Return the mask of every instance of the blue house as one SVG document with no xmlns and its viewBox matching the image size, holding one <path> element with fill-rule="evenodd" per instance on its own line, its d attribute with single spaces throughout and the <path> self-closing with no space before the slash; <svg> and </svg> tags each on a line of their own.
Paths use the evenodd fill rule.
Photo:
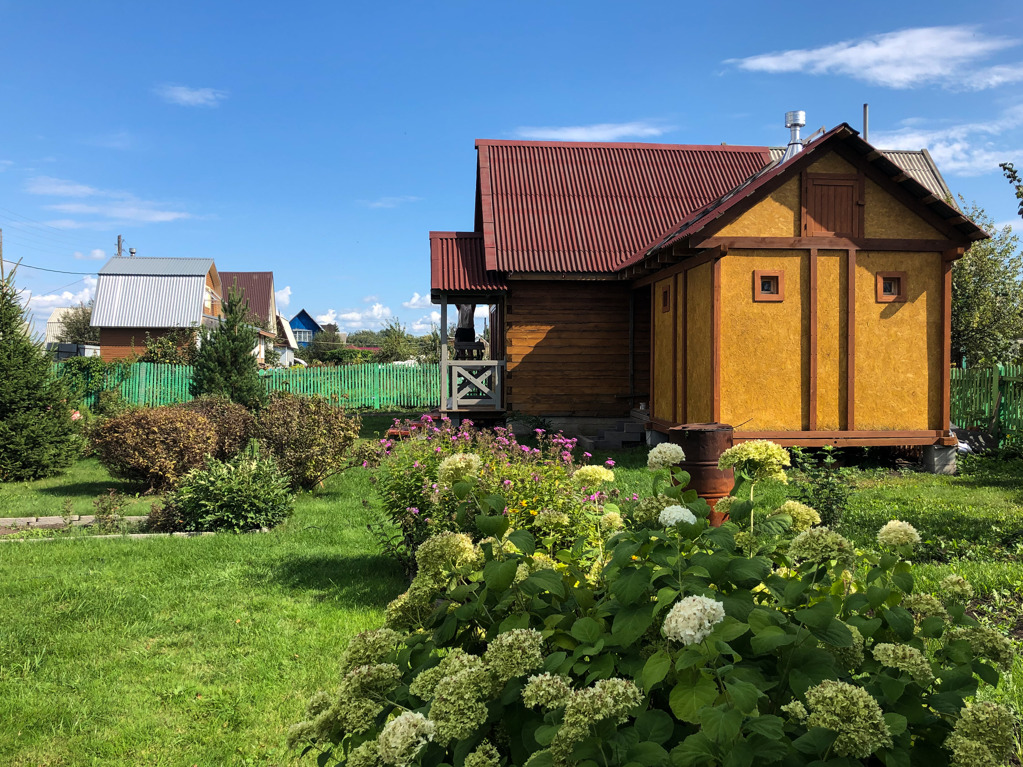
<svg viewBox="0 0 1023 767">
<path fill-rule="evenodd" d="M 323 329 L 306 310 L 302 309 L 292 318 L 289 323 L 293 331 L 297 344 L 301 347 L 308 347 L 314 334 L 321 331 Z"/>
</svg>

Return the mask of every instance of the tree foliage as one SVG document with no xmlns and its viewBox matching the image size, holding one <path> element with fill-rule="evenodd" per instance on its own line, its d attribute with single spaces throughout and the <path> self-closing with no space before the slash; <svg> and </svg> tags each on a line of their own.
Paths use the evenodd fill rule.
<svg viewBox="0 0 1023 767">
<path fill-rule="evenodd" d="M 30 480 L 55 474 L 68 466 L 80 455 L 82 443 L 74 428 L 63 382 L 51 373 L 51 361 L 40 346 L 31 339 L 20 299 L 20 291 L 15 287 L 13 271 L 5 275 L 0 264 L 0 392 L 0 481 Z"/>
<path fill-rule="evenodd" d="M 265 400 L 265 392 L 258 374 L 258 363 L 253 353 L 257 342 L 257 331 L 248 321 L 248 305 L 241 293 L 231 288 L 223 304 L 223 315 L 219 324 L 212 329 L 203 328 L 201 335 L 201 344 L 195 355 L 193 375 L 190 388 L 193 397 L 204 395 L 222 396 L 247 407 L 257 406 Z"/>
<path fill-rule="evenodd" d="M 82 344 L 100 344 L 100 329 L 90 325 L 94 302 L 90 301 L 86 303 L 80 303 L 69 310 L 64 316 L 62 322 L 62 329 L 58 338 L 59 343 Z"/>
<path fill-rule="evenodd" d="M 195 361 L 197 349 L 197 332 L 192 328 L 181 328 L 153 338 L 147 330 L 146 335 L 145 350 L 139 358 L 140 362 L 162 364 L 191 365 Z"/>
<path fill-rule="evenodd" d="M 1019 200 L 1018 207 L 1018 213 L 1023 218 L 1023 181 L 1013 163 L 1002 163 L 999 167 L 1001 168 L 1006 178 L 1014 188 L 1016 198 Z"/>
<path fill-rule="evenodd" d="M 1017 340 L 1023 336 L 1023 257 L 1019 250 L 1019 239 L 1007 226 L 998 231 L 983 209 L 973 204 L 964 212 L 977 224 L 993 235 L 990 239 L 976 242 L 954 266 L 952 274 L 952 354 L 954 360 L 965 360 L 967 365 L 1006 363 L 1018 357 Z"/>
<path fill-rule="evenodd" d="M 345 347 L 345 342 L 336 325 L 324 325 L 321 331 L 315 333 L 308 347 L 302 351 L 302 356 L 307 362 L 317 360 L 324 362 L 330 362 L 332 353 Z"/>
</svg>

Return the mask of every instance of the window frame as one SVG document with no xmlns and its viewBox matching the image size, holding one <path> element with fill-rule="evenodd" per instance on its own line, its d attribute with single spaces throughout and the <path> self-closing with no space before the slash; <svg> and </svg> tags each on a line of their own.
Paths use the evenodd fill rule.
<svg viewBox="0 0 1023 767">
<path fill-rule="evenodd" d="M 784 301 L 785 290 L 784 283 L 784 270 L 754 270 L 753 275 L 753 298 L 754 302 L 780 302 Z M 776 292 L 764 292 L 762 289 L 762 283 L 764 279 L 774 279 L 777 288 Z"/>
<path fill-rule="evenodd" d="M 907 301 L 908 277 L 906 271 L 878 271 L 876 274 L 876 303 L 901 303 Z M 888 294 L 884 293 L 884 281 L 887 279 L 898 279 L 899 291 L 894 294 Z"/>
</svg>

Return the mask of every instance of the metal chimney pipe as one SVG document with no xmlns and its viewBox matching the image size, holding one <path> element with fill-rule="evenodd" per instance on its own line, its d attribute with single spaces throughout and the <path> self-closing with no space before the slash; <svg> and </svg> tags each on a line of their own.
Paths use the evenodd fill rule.
<svg viewBox="0 0 1023 767">
<path fill-rule="evenodd" d="M 806 125 L 805 111 L 798 110 L 786 112 L 785 119 L 785 127 L 790 128 L 790 140 L 782 157 L 780 162 L 783 163 L 787 161 L 803 150 L 803 144 L 800 138 L 800 128 Z"/>
<path fill-rule="evenodd" d="M 136 253 L 136 249 L 134 248 L 129 248 L 129 257 L 135 257 Z"/>
<path fill-rule="evenodd" d="M 864 103 L 863 108 L 863 133 L 862 137 L 864 141 L 869 141 L 869 135 L 868 131 L 869 125 L 869 104 Z"/>
</svg>

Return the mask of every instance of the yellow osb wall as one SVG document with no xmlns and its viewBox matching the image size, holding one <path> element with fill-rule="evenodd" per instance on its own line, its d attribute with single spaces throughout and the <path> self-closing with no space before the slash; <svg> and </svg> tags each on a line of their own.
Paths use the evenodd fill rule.
<svg viewBox="0 0 1023 767">
<path fill-rule="evenodd" d="M 674 279 L 666 279 L 654 283 L 652 296 L 654 336 L 653 335 L 654 353 L 653 389 L 651 396 L 651 412 L 654 417 L 667 421 L 673 420 L 673 411 L 672 390 L 673 380 L 672 373 L 674 362 L 672 343 L 672 324 L 675 296 Z M 662 294 L 664 290 L 669 290 L 669 312 L 662 311 Z"/>
<path fill-rule="evenodd" d="M 808 367 L 809 309 L 809 260 L 806 251 L 754 250 L 733 250 L 721 262 L 722 337 L 721 348 L 721 420 L 749 431 L 802 430 L 808 421 Z M 780 302 L 753 302 L 753 272 L 758 269 L 784 271 L 784 300 Z"/>
<path fill-rule="evenodd" d="M 734 221 L 725 226 L 717 232 L 715 236 L 763 236 L 794 237 L 799 235 L 800 195 L 801 183 L 799 178 L 793 178 L 785 183 Z"/>
<path fill-rule="evenodd" d="M 943 277 L 941 256 L 937 253 L 862 252 L 857 255 L 856 283 L 855 426 L 857 430 L 895 430 L 948 428 L 941 424 L 941 389 L 942 332 L 941 316 Z M 877 303 L 876 298 L 876 275 L 878 271 L 904 271 L 908 273 L 907 301 L 903 303 Z"/>
<path fill-rule="evenodd" d="M 857 168 L 840 156 L 832 152 L 830 152 L 809 166 L 807 170 L 811 173 L 854 174 L 858 172 Z"/>
<path fill-rule="evenodd" d="M 687 331 L 687 376 L 686 381 L 687 403 L 687 421 L 693 423 L 713 421 L 713 385 L 712 372 L 713 350 L 712 328 L 713 294 L 713 265 L 708 263 L 687 271 L 687 297 L 685 304 Z"/>
<path fill-rule="evenodd" d="M 817 430 L 846 430 L 847 370 L 847 323 L 848 289 L 847 252 L 822 250 L 818 255 L 817 265 L 818 293 L 817 315 L 818 319 L 817 362 Z"/>
<path fill-rule="evenodd" d="M 934 228 L 874 182 L 868 179 L 865 185 L 865 210 L 864 231 L 866 237 L 924 239 L 944 239 L 945 235 Z"/>
</svg>

